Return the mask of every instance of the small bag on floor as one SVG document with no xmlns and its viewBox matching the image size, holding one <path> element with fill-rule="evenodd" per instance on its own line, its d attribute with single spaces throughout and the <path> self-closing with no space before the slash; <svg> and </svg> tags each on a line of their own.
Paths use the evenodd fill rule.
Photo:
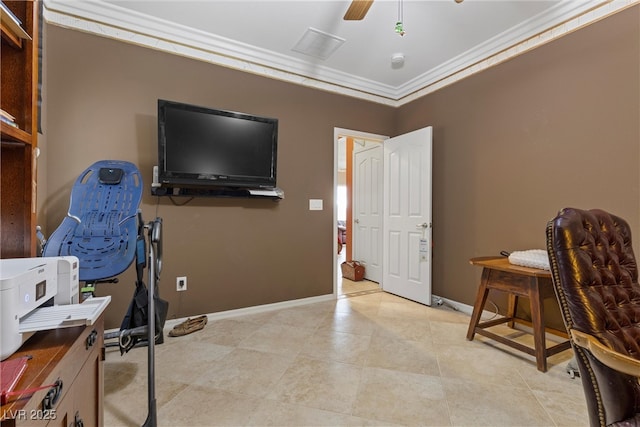
<svg viewBox="0 0 640 427">
<path fill-rule="evenodd" d="M 357 261 L 346 261 L 341 264 L 342 275 L 343 277 L 353 281 L 359 281 L 363 280 L 364 276 L 365 268 L 362 264 Z"/>
</svg>

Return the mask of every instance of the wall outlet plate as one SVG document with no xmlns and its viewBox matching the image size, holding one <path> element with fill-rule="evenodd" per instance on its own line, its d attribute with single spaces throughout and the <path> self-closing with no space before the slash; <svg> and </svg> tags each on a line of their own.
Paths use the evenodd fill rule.
<svg viewBox="0 0 640 427">
<path fill-rule="evenodd" d="M 186 291 L 187 289 L 187 277 L 185 276 L 180 276 L 176 278 L 176 290 L 179 291 Z"/>
</svg>

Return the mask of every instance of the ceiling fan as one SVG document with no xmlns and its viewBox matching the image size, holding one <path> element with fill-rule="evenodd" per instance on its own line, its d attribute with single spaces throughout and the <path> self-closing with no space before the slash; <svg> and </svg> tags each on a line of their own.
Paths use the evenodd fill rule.
<svg viewBox="0 0 640 427">
<path fill-rule="evenodd" d="M 373 0 L 352 0 L 350 5 L 344 16 L 344 20 L 362 20 L 367 13 L 373 2 Z"/>
<path fill-rule="evenodd" d="M 343 20 L 362 20 L 366 15 L 374 0 L 352 0 L 350 5 L 344 16 Z M 463 0 L 455 0 L 456 3 L 462 3 Z"/>
</svg>

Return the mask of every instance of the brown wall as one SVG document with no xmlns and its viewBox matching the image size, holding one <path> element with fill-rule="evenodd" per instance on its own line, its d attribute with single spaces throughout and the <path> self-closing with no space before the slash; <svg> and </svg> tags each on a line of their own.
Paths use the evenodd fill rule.
<svg viewBox="0 0 640 427">
<path fill-rule="evenodd" d="M 434 247 L 433 290 L 435 294 L 472 305 L 480 271 L 467 263 L 473 256 L 496 255 L 502 250 L 545 249 L 545 225 L 562 207 L 603 208 L 626 218 L 636 232 L 635 247 L 637 254 L 640 240 L 640 8 L 636 6 L 408 104 L 398 109 L 397 126 L 400 134 L 428 125 L 433 125 L 433 233 Z"/>
<path fill-rule="evenodd" d="M 162 98 L 280 118 L 278 185 L 286 191 L 283 202 L 234 199 L 197 199 L 177 207 L 167 198 L 156 198 L 145 192 L 142 208 L 145 219 L 164 218 L 164 263 L 160 293 L 170 302 L 169 318 L 219 311 L 332 293 L 333 245 L 333 127 L 338 127 L 394 136 L 428 125 L 434 126 L 433 189 L 434 254 L 433 284 L 434 294 L 472 305 L 480 273 L 466 263 L 470 257 L 533 247 L 543 248 L 545 223 L 563 206 L 606 208 L 628 219 L 640 236 L 640 164 L 639 10 L 637 6 L 397 109 L 273 80 L 49 25 L 45 45 L 47 77 L 46 167 L 46 232 L 52 232 L 67 210 L 70 188 L 78 174 L 94 161 L 111 157 L 137 163 L 147 184 L 157 157 L 156 100 Z M 107 316 L 107 327 L 117 327 L 133 290 L 133 271 L 127 271 L 118 285 L 102 285 L 99 291 L 114 297 Z M 175 292 L 175 276 L 188 275 L 188 292 Z M 325 211 L 308 211 L 308 198 L 323 198 Z"/>
<path fill-rule="evenodd" d="M 334 126 L 386 134 L 395 133 L 393 108 L 261 77 L 83 33 L 49 25 L 45 49 L 48 73 L 46 138 L 47 144 L 47 196 L 43 204 L 47 215 L 45 232 L 52 233 L 67 211 L 71 186 L 78 175 L 93 162 L 102 159 L 118 159 L 131 161 L 138 165 L 149 189 L 153 165 L 157 164 L 157 98 L 279 118 L 278 185 L 285 191 L 285 199 L 279 202 L 251 199 L 175 199 L 177 206 L 168 198 L 156 198 L 146 191 L 141 206 L 145 220 L 162 217 L 164 228 L 164 251 L 160 293 L 170 304 L 168 318 L 180 317 L 329 294 L 333 293 L 333 220 Z M 134 271 L 130 268 L 117 285 L 100 285 L 98 293 L 110 294 L 114 298 L 107 314 L 107 327 L 118 327 L 133 291 Z M 188 276 L 188 291 L 176 293 L 175 277 Z M 323 199 L 325 208 L 322 212 L 308 210 L 309 198 Z"/>
</svg>

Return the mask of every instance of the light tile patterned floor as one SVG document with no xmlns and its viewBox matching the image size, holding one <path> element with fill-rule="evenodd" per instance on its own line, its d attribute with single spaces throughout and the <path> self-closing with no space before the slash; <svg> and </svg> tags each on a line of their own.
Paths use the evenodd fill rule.
<svg viewBox="0 0 640 427">
<path fill-rule="evenodd" d="M 156 347 L 156 386 L 158 425 L 163 426 L 450 426 L 586 426 L 588 421 L 580 379 L 570 379 L 565 369 L 573 353 L 566 351 L 551 357 L 547 374 L 537 371 L 533 358 L 480 337 L 470 342 L 465 339 L 469 316 L 446 308 L 431 308 L 382 292 L 374 292 L 304 306 L 210 321 L 204 329 L 183 337 L 165 337 L 165 343 Z M 147 349 L 140 347 L 121 357 L 117 349 L 108 348 L 105 366 L 105 426 L 134 426 L 143 424 L 147 413 Z"/>
</svg>

